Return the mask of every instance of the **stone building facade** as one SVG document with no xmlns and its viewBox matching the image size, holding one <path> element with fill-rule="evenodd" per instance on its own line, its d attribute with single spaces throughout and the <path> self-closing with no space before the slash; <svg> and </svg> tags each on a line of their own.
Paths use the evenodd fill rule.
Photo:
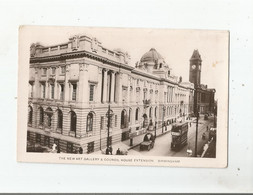
<svg viewBox="0 0 253 195">
<path fill-rule="evenodd" d="M 30 50 L 31 54 L 30 61 L 29 91 L 28 120 L 28 130 L 27 137 L 28 141 L 50 147 L 55 143 L 59 146 L 61 152 L 74 153 L 91 153 L 95 151 L 104 149 L 108 145 L 123 141 L 135 136 L 149 132 L 154 133 L 154 130 L 171 124 L 177 121 L 178 118 L 186 117 L 193 113 L 194 89 L 194 85 L 189 82 L 182 82 L 182 78 L 178 78 L 171 73 L 172 71 L 161 55 L 153 48 L 141 57 L 140 62 L 136 63 L 135 67 L 130 64 L 131 59 L 128 53 L 124 52 L 119 49 L 113 50 L 106 48 L 95 38 L 83 35 L 71 37 L 68 42 L 62 44 L 46 47 L 39 44 L 32 44 Z M 108 113 L 110 113 L 110 121 L 108 123 Z M 110 112 L 108 110 L 110 104 Z"/>
</svg>

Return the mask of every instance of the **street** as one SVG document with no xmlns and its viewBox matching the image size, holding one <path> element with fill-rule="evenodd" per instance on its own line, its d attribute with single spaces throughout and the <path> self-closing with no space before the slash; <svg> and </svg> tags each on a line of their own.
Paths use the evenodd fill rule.
<svg viewBox="0 0 253 195">
<path fill-rule="evenodd" d="M 139 155 L 154 156 L 168 156 L 183 157 L 187 157 L 187 149 L 191 149 L 193 153 L 192 154 L 193 157 L 195 154 L 195 147 L 196 127 L 196 121 L 191 123 L 191 127 L 189 127 L 188 134 L 188 144 L 181 149 L 180 151 L 175 151 L 171 150 L 170 146 L 171 144 L 171 133 L 169 132 L 158 137 L 156 139 L 155 143 L 154 148 L 149 151 L 140 151 L 139 146 L 134 147 L 133 149 L 129 150 L 128 155 L 135 155 L 138 153 Z M 204 144 L 208 141 L 207 125 L 209 128 L 213 126 L 213 116 L 209 116 L 208 120 L 204 120 L 204 116 L 201 115 L 199 119 L 198 132 L 198 143 L 197 145 L 198 149 L 198 153 L 199 155 L 202 151 Z M 204 140 L 202 139 L 202 135 L 205 131 L 206 133 L 206 139 Z"/>
</svg>

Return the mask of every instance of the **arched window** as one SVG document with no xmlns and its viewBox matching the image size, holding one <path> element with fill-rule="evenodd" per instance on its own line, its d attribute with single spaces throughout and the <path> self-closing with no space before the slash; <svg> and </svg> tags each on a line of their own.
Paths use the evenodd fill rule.
<svg viewBox="0 0 253 195">
<path fill-rule="evenodd" d="M 32 124 L 33 110 L 31 106 L 29 106 L 28 109 L 28 124 L 31 125 L 32 125 Z"/>
<path fill-rule="evenodd" d="M 43 126 L 44 124 L 44 111 L 42 107 L 40 107 L 39 110 L 39 125 Z"/>
<path fill-rule="evenodd" d="M 70 124 L 70 131 L 72 131 L 76 133 L 76 129 L 77 117 L 75 112 L 73 111 L 71 111 L 70 114 L 70 121 L 71 119 Z"/>
<path fill-rule="evenodd" d="M 46 114 L 46 126 L 49 128 L 51 128 L 52 122 L 53 111 L 50 107 L 48 108 L 47 108 L 45 112 Z"/>
<path fill-rule="evenodd" d="M 87 117 L 87 126 L 86 131 L 88 132 L 93 131 L 93 114 L 90 112 Z"/>
<path fill-rule="evenodd" d="M 135 116 L 135 120 L 138 120 L 139 118 L 139 108 L 137 108 L 136 111 Z"/>
<path fill-rule="evenodd" d="M 58 129 L 62 129 L 63 123 L 63 114 L 61 110 L 58 110 L 57 115 L 58 113 L 58 117 L 57 120 L 58 118 L 57 123 L 57 127 Z"/>
<path fill-rule="evenodd" d="M 127 117 L 126 110 L 122 110 L 121 115 L 121 129 L 128 127 L 127 126 Z"/>
</svg>

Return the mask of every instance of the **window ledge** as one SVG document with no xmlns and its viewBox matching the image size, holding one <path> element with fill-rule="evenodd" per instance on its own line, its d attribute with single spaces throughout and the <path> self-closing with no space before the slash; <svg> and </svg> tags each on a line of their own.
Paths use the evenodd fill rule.
<svg viewBox="0 0 253 195">
<path fill-rule="evenodd" d="M 58 128 L 56 130 L 57 133 L 62 134 L 62 129 Z"/>
<path fill-rule="evenodd" d="M 75 137 L 76 135 L 75 131 L 69 131 L 69 136 Z"/>
</svg>

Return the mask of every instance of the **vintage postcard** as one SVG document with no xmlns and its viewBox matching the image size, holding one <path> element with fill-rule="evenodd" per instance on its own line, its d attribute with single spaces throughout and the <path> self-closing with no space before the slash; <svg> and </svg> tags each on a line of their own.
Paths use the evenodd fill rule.
<svg viewBox="0 0 253 195">
<path fill-rule="evenodd" d="M 21 26 L 19 30 L 19 66 L 17 148 L 17 161 L 24 162 L 64 163 L 117 165 L 156 166 L 187 167 L 204 167 L 225 168 L 227 164 L 228 146 L 228 106 L 229 32 L 216 30 L 180 30 L 156 29 L 67 27 L 47 26 Z"/>
</svg>

